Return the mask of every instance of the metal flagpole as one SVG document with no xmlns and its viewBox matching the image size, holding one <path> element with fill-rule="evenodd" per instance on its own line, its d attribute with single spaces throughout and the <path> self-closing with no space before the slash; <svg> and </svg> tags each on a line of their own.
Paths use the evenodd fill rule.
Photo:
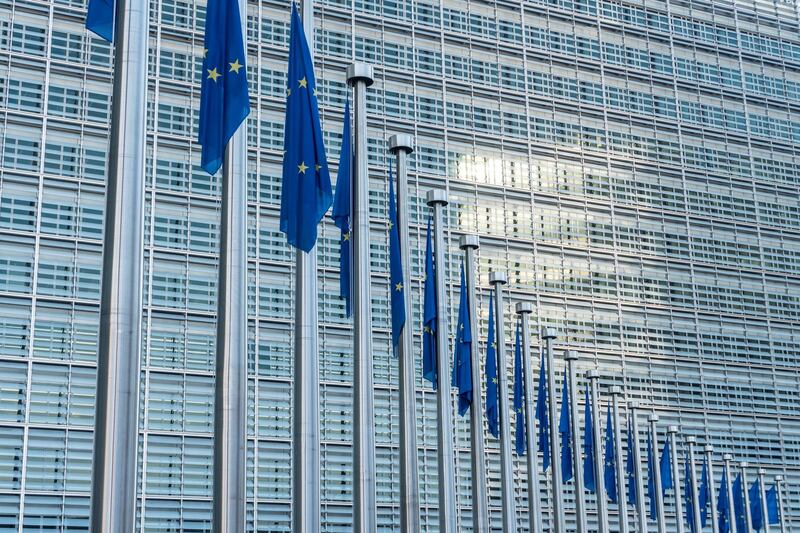
<svg viewBox="0 0 800 533">
<path fill-rule="evenodd" d="M 679 466 L 677 450 L 677 434 L 679 430 L 678 425 L 670 425 L 668 428 L 668 438 L 670 441 L 670 458 L 673 482 L 673 491 L 675 499 L 676 523 L 676 533 L 685 533 L 684 522 L 684 515 L 682 501 L 682 495 L 680 490 L 679 473 Z"/>
<path fill-rule="evenodd" d="M 563 480 L 559 462 L 554 459 L 560 455 L 560 435 L 558 429 L 559 412 L 557 402 L 555 370 L 555 360 L 553 350 L 553 341 L 556 337 L 555 328 L 543 328 L 540 335 L 544 341 L 547 359 L 547 376 L 548 384 L 547 388 L 550 420 L 550 440 L 552 463 L 552 477 L 553 481 L 551 485 L 553 505 L 553 533 L 565 533 L 565 519 L 563 505 Z"/>
<path fill-rule="evenodd" d="M 354 168 L 352 188 L 353 200 L 352 214 L 353 218 L 353 284 L 354 334 L 353 407 L 354 418 L 353 455 L 353 488 L 354 532 L 363 533 L 372 533 L 377 530 L 376 480 L 372 348 L 372 313 L 369 244 L 369 187 L 367 143 L 367 89 L 373 82 L 373 71 L 370 65 L 356 63 L 347 67 L 347 81 L 354 91 Z"/>
<path fill-rule="evenodd" d="M 707 487 L 710 503 L 710 510 L 712 533 L 719 533 L 719 526 L 717 518 L 717 496 L 716 492 L 714 471 L 713 464 L 713 446 L 707 443 L 704 448 L 705 455 L 708 468 L 707 472 L 708 478 L 708 487 Z"/>
<path fill-rule="evenodd" d="M 294 351 L 293 370 L 293 435 L 292 466 L 293 470 L 292 511 L 293 531 L 297 533 L 317 533 L 320 529 L 320 447 L 318 336 L 317 293 L 317 253 L 315 245 L 307 254 L 298 248 L 295 252 Z M 300 13 L 311 57 L 314 53 L 314 23 L 313 0 L 300 0 Z"/>
<path fill-rule="evenodd" d="M 446 191 L 439 189 L 434 189 L 427 192 L 427 204 L 433 208 L 434 230 L 434 246 L 436 301 L 437 316 L 436 323 L 437 387 L 437 399 L 438 429 L 437 434 L 439 478 L 439 532 L 444 533 L 456 533 L 456 518 L 453 429 L 452 414 L 452 399 L 450 383 L 448 333 L 447 306 L 445 286 L 445 275 L 446 269 L 444 248 L 445 244 L 443 232 L 443 209 L 447 204 Z"/>
<path fill-rule="evenodd" d="M 638 524 L 638 533 L 648 533 L 647 509 L 645 499 L 644 478 L 641 466 L 642 462 L 641 452 L 640 448 L 638 415 L 639 405 L 638 401 L 632 400 L 628 402 L 628 408 L 630 412 L 632 427 L 631 429 L 633 441 L 628 443 L 629 446 L 633 446 L 634 457 L 636 492 L 636 501 Z"/>
<path fill-rule="evenodd" d="M 699 500 L 699 493 L 696 469 L 696 460 L 694 447 L 696 443 L 696 438 L 693 436 L 687 436 L 684 441 L 688 447 L 689 457 L 689 466 L 690 470 L 689 475 L 689 480 L 691 484 L 691 488 L 693 511 L 693 523 L 694 525 L 693 532 L 698 533 L 702 531 L 700 511 Z"/>
<path fill-rule="evenodd" d="M 586 518 L 586 504 L 584 490 L 584 483 L 582 463 L 582 454 L 579 442 L 580 428 L 578 402 L 579 393 L 577 383 L 577 362 L 579 358 L 578 353 L 573 350 L 568 350 L 565 354 L 568 372 L 568 383 L 571 406 L 571 430 L 573 441 L 572 445 L 574 481 L 576 504 L 576 519 L 577 533 L 588 533 Z"/>
<path fill-rule="evenodd" d="M 783 498 L 783 487 L 782 487 L 784 479 L 782 475 L 776 475 L 775 478 L 775 483 L 777 495 L 779 515 L 779 521 L 780 533 L 786 533 L 786 527 L 784 511 Z"/>
<path fill-rule="evenodd" d="M 487 480 L 486 475 L 483 422 L 483 414 L 481 398 L 481 380 L 479 347 L 478 342 L 471 342 L 471 359 L 473 400 L 470 412 L 471 460 L 472 475 L 471 486 L 472 491 L 473 531 L 477 533 L 487 533 L 489 529 L 487 494 Z M 469 309 L 470 331 L 478 332 L 475 299 L 477 292 L 476 288 L 475 253 L 479 246 L 479 239 L 477 235 L 465 235 L 460 238 L 460 247 L 464 252 L 464 258 Z"/>
<path fill-rule="evenodd" d="M 504 319 L 504 300 L 503 287 L 507 282 L 507 273 L 494 271 L 489 273 L 489 281 L 496 291 L 495 306 L 495 324 L 496 330 L 495 339 L 497 346 L 498 391 L 500 403 L 500 417 L 501 473 L 503 532 L 516 533 L 516 510 L 513 483 L 513 464 L 511 454 L 511 441 L 509 417 L 510 409 L 508 394 L 508 381 L 506 359 L 505 326 Z"/>
<path fill-rule="evenodd" d="M 247 167 L 246 129 L 240 128 L 231 139 L 225 152 L 221 205 L 220 251 L 218 276 L 214 436 L 213 531 L 220 533 L 239 533 L 245 530 L 246 522 L 247 390 Z M 246 0 L 238 0 L 242 26 L 246 17 Z"/>
<path fill-rule="evenodd" d="M 758 468 L 758 475 L 761 503 L 762 525 L 764 533 L 770 533 L 770 529 L 768 509 L 766 498 L 765 478 L 766 474 L 766 470 L 763 468 Z"/>
<path fill-rule="evenodd" d="M 726 481 L 726 485 L 728 500 L 728 511 L 730 519 L 730 533 L 745 533 L 747 532 L 738 532 L 737 523 L 735 512 L 733 492 L 732 488 L 733 482 L 731 464 L 733 457 L 731 454 L 727 453 L 723 455 L 724 466 Z"/>
<path fill-rule="evenodd" d="M 748 464 L 746 461 L 742 461 L 739 466 L 741 471 L 742 489 L 744 497 L 745 509 L 746 526 L 748 533 L 753 531 L 752 524 L 752 520 L 748 487 L 747 470 Z"/>
<path fill-rule="evenodd" d="M 407 319 L 399 342 L 398 355 L 400 386 L 400 480 L 401 486 L 400 497 L 401 533 L 416 533 L 420 531 L 419 507 L 420 509 L 416 427 L 416 402 L 415 371 L 413 349 L 413 329 L 411 325 L 412 309 L 410 297 L 405 297 L 405 315 Z M 397 198 L 397 213 L 404 287 L 410 287 L 410 248 L 408 210 L 409 203 L 407 169 L 407 157 L 413 150 L 413 136 L 406 134 L 396 134 L 389 137 L 389 150 L 396 154 Z"/>
<path fill-rule="evenodd" d="M 130 533 L 135 529 L 137 493 L 137 456 L 141 338 L 145 158 L 145 121 L 146 113 L 149 1 L 116 0 L 115 54 L 104 230 L 102 283 L 97 371 L 97 385 L 91 503 L 91 532 L 96 533 Z"/>
<path fill-rule="evenodd" d="M 592 416 L 594 423 L 593 439 L 595 476 L 595 490 L 598 520 L 598 533 L 609 533 L 609 522 L 605 488 L 604 484 L 603 467 L 604 463 L 602 451 L 602 433 L 600 429 L 599 389 L 599 374 L 597 370 L 593 369 L 587 372 L 586 376 L 590 384 L 590 395 Z"/>
<path fill-rule="evenodd" d="M 538 455 L 535 442 L 536 424 L 534 413 L 533 386 L 530 351 L 530 333 L 529 316 L 533 310 L 531 302 L 518 302 L 516 306 L 516 313 L 520 316 L 522 335 L 522 349 L 524 384 L 524 396 L 527 452 L 526 456 L 528 472 L 527 480 L 528 484 L 528 501 L 529 531 L 536 533 L 542 533 L 543 523 L 539 488 L 540 484 L 538 466 Z"/>
<path fill-rule="evenodd" d="M 666 533 L 666 526 L 664 502 L 659 456 L 659 444 L 658 439 L 657 424 L 659 417 L 653 413 L 649 417 L 652 447 L 653 461 L 653 471 L 649 474 L 654 476 L 654 490 L 656 497 L 657 522 L 658 528 L 658 533 Z"/>
<path fill-rule="evenodd" d="M 613 431 L 615 443 L 615 453 L 617 477 L 617 499 L 619 511 L 619 525 L 620 533 L 628 533 L 629 529 L 627 506 L 627 493 L 625 489 L 626 471 L 623 453 L 621 431 L 619 417 L 619 399 L 622 394 L 622 388 L 618 386 L 612 386 L 610 391 L 612 398 L 612 415 Z"/>
</svg>

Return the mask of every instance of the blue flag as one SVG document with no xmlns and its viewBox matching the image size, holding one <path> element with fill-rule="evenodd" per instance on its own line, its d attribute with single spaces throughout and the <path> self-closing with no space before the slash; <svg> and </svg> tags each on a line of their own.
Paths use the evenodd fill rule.
<svg viewBox="0 0 800 533">
<path fill-rule="evenodd" d="M 515 344 L 515 358 L 513 400 L 513 405 L 516 416 L 515 439 L 515 448 L 517 455 L 522 456 L 527 452 L 526 432 L 526 426 L 524 408 L 524 399 L 523 364 L 520 335 L 520 326 L 518 322 L 516 329 Z"/>
<path fill-rule="evenodd" d="M 437 318 L 437 309 L 435 279 L 435 274 L 431 233 L 431 222 L 429 218 L 427 230 L 426 247 L 424 293 L 423 336 L 423 377 L 431 382 L 433 389 L 436 390 L 437 386 L 436 326 Z"/>
<path fill-rule="evenodd" d="M 655 486 L 655 462 L 652 437 L 652 433 L 648 433 L 647 450 L 648 483 L 647 489 L 649 504 L 649 513 L 651 519 L 657 519 L 657 496 Z"/>
<path fill-rule="evenodd" d="M 736 530 L 737 532 L 747 533 L 746 522 L 746 510 L 744 498 L 744 492 L 745 488 L 743 485 L 741 478 L 741 474 L 739 474 L 734 481 L 732 488 L 734 504 L 734 513 L 736 524 Z"/>
<path fill-rule="evenodd" d="M 752 526 L 755 531 L 762 529 L 763 525 L 763 520 L 761 502 L 761 493 L 759 481 L 757 480 L 752 483 L 749 489 L 750 510 L 751 516 L 751 522 Z"/>
<path fill-rule="evenodd" d="M 701 482 L 698 495 L 700 512 L 701 526 L 705 527 L 708 519 L 709 489 L 709 480 L 708 463 L 707 457 L 703 464 L 703 467 L 701 475 Z"/>
<path fill-rule="evenodd" d="M 205 57 L 203 63 L 199 120 L 199 143 L 202 147 L 201 162 L 202 168 L 211 175 L 215 175 L 223 163 L 226 145 L 250 112 L 246 64 L 246 56 L 238 0 L 209 0 L 207 7 L 204 47 Z"/>
<path fill-rule="evenodd" d="M 616 471 L 616 460 L 615 443 L 610 404 L 607 409 L 605 444 L 604 467 L 604 484 L 608 499 L 613 503 L 618 502 Z"/>
<path fill-rule="evenodd" d="M 720 533 L 729 533 L 730 529 L 731 519 L 728 494 L 727 481 L 727 475 L 724 469 L 723 470 L 717 501 L 718 523 L 718 528 Z"/>
<path fill-rule="evenodd" d="M 464 415 L 470 407 L 473 399 L 471 353 L 471 347 L 472 341 L 467 289 L 464 268 L 462 263 L 461 272 L 460 300 L 455 345 L 455 350 L 452 374 L 452 386 L 458 388 L 458 411 L 460 416 Z"/>
<path fill-rule="evenodd" d="M 563 482 L 567 482 L 573 478 L 573 437 L 571 429 L 571 412 L 570 399 L 568 389 L 568 374 L 565 369 L 562 391 L 561 410 L 559 424 L 559 432 L 561 436 L 561 469 Z"/>
<path fill-rule="evenodd" d="M 626 468 L 627 488 L 628 504 L 634 506 L 637 504 L 637 490 L 635 470 L 635 463 L 634 448 L 636 444 L 633 437 L 631 415 L 627 417 L 626 439 L 627 441 Z"/>
<path fill-rule="evenodd" d="M 688 452 L 685 452 L 684 473 L 685 471 L 684 494 L 684 502 L 686 509 L 686 518 L 689 528 L 689 533 L 698 533 L 694 527 L 694 505 L 693 496 L 690 479 L 691 479 L 690 467 L 688 457 Z"/>
<path fill-rule="evenodd" d="M 780 524 L 780 517 L 778 501 L 776 488 L 774 485 L 766 491 L 766 498 L 767 504 L 768 518 L 769 524 Z"/>
<path fill-rule="evenodd" d="M 331 185 L 318 110 L 317 89 L 311 56 L 301 20 L 294 3 L 292 5 L 287 95 L 280 221 L 280 230 L 285 233 L 289 244 L 306 252 L 313 248 L 317 239 L 317 226 L 332 203 Z"/>
<path fill-rule="evenodd" d="M 116 0 L 89 0 L 87 9 L 87 13 L 85 22 L 86 28 L 99 36 L 109 42 L 113 42 L 115 6 Z"/>
<path fill-rule="evenodd" d="M 673 478 L 671 464 L 671 447 L 669 437 L 665 442 L 660 461 L 661 480 L 662 488 L 662 493 L 673 488 Z"/>
<path fill-rule="evenodd" d="M 596 492 L 595 467 L 594 436 L 594 424 L 588 384 L 585 391 L 584 441 L 583 445 L 584 451 L 584 460 L 583 465 L 584 483 L 585 489 L 592 493 Z"/>
<path fill-rule="evenodd" d="M 499 435 L 498 377 L 497 368 L 494 314 L 494 290 L 490 294 L 489 308 L 488 331 L 486 365 L 486 416 L 489 431 L 496 439 Z"/>
<path fill-rule="evenodd" d="M 335 225 L 340 231 L 340 297 L 345 300 L 346 315 L 350 317 L 352 313 L 351 304 L 351 282 L 352 278 L 351 263 L 351 220 L 352 198 L 352 160 L 349 100 L 346 100 L 343 121 L 342 140 L 332 216 Z"/>
<path fill-rule="evenodd" d="M 541 361 L 536 409 L 535 413 L 538 426 L 538 449 L 543 453 L 543 470 L 546 471 L 549 467 L 551 459 L 551 454 L 549 438 L 549 423 L 547 389 L 548 385 L 545 373 L 545 367 L 544 354 L 542 354 Z"/>
<path fill-rule="evenodd" d="M 405 297 L 405 287 L 403 283 L 403 270 L 399 234 L 397 207 L 394 191 L 392 170 L 390 165 L 389 170 L 389 222 L 390 268 L 391 309 L 392 325 L 392 337 L 394 347 L 398 345 L 406 320 Z"/>
</svg>

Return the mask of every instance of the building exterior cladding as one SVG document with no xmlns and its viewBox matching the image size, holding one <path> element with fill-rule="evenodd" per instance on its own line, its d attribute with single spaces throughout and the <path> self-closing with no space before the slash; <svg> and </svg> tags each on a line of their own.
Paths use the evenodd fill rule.
<svg viewBox="0 0 800 533">
<path fill-rule="evenodd" d="M 320 0 L 316 7 L 316 63 L 329 161 L 338 160 L 346 66 L 355 59 L 375 65 L 376 84 L 369 89 L 375 394 L 379 516 L 382 532 L 399 529 L 397 363 L 390 351 L 385 142 L 391 133 L 413 133 L 418 145 L 410 160 L 413 321 L 419 361 L 420 305 L 426 190 L 447 188 L 448 280 L 457 288 L 460 234 L 480 233 L 478 276 L 481 351 L 486 333 L 489 270 L 509 272 L 508 329 L 515 301 L 534 302 L 533 327 L 556 327 L 558 353 L 569 347 L 580 351 L 582 369 L 600 368 L 604 402 L 611 384 L 624 385 L 627 397 L 653 407 L 662 419 L 722 451 L 787 476 L 789 507 L 800 506 L 800 374 L 800 42 L 798 5 L 781 1 L 541 0 Z M 84 0 L 0 0 L 0 397 L 0 532 L 84 531 L 88 524 L 105 172 L 112 72 L 110 46 L 83 30 Z M 147 168 L 138 531 L 210 531 L 214 336 L 220 180 L 201 171 L 196 140 L 204 1 L 152 0 L 151 7 Z M 249 150 L 249 347 L 248 522 L 253 531 L 291 531 L 291 421 L 293 257 L 278 226 L 289 2 L 250 1 L 246 12 L 252 111 L 247 123 Z M 328 219 L 321 232 L 319 281 L 323 530 L 350 531 L 352 331 L 338 295 L 338 233 Z M 422 529 L 437 531 L 435 395 L 416 373 Z M 468 418 L 456 419 L 458 530 L 471 530 Z M 493 529 L 501 529 L 498 442 L 486 441 Z M 518 524 L 527 529 L 525 460 L 515 459 Z M 564 362 L 558 357 L 559 389 Z"/>
</svg>

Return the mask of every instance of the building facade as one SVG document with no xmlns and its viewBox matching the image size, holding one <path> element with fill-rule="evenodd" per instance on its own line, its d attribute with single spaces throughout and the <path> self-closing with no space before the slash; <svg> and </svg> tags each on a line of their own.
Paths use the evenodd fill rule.
<svg viewBox="0 0 800 533">
<path fill-rule="evenodd" d="M 420 300 L 427 189 L 446 188 L 450 202 L 446 212 L 451 310 L 457 303 L 460 234 L 478 232 L 479 336 L 483 352 L 488 314 L 488 273 L 493 268 L 509 272 L 507 327 L 512 328 L 514 302 L 533 302 L 532 327 L 555 326 L 557 350 L 578 349 L 582 369 L 599 368 L 603 395 L 614 383 L 672 424 L 725 452 L 788 478 L 788 519 L 800 524 L 800 336 L 800 8 L 794 0 L 319 0 L 316 4 L 315 41 L 322 118 L 330 164 L 338 161 L 346 67 L 353 59 L 374 64 L 376 82 L 369 90 L 369 142 L 375 396 L 380 531 L 399 530 L 397 365 L 390 348 L 387 205 L 387 138 L 394 133 L 412 133 L 418 145 L 410 160 L 412 293 L 417 363 L 420 357 Z M 85 0 L 0 0 L 0 532 L 79 532 L 88 527 L 106 160 L 112 72 L 111 46 L 83 30 Z M 140 429 L 139 532 L 210 532 L 215 321 L 220 180 L 201 171 L 196 140 L 205 1 L 152 0 L 151 7 Z M 248 66 L 252 110 L 247 122 L 249 194 L 249 335 L 248 520 L 252 532 L 291 531 L 291 426 L 293 255 L 278 227 L 289 3 L 285 0 L 249 0 L 247 11 Z M 350 531 L 352 332 L 338 293 L 338 232 L 328 219 L 321 230 L 319 286 L 323 531 Z M 417 371 L 417 410 L 423 531 L 437 532 L 435 394 Z M 458 531 L 471 531 L 468 418 L 456 418 Z M 487 456 L 492 527 L 501 530 L 498 442 L 488 439 Z M 525 462 L 515 460 L 518 524 L 527 529 Z"/>
</svg>

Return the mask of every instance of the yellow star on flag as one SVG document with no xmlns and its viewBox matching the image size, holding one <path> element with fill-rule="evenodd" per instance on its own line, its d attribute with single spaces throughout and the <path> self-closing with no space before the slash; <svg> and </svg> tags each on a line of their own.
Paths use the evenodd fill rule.
<svg viewBox="0 0 800 533">
<path fill-rule="evenodd" d="M 343 234 L 343 238 L 345 241 L 349 241 L 350 239 L 350 232 L 348 232 Z"/>
<path fill-rule="evenodd" d="M 315 171 L 320 171 L 321 167 L 321 165 L 320 164 L 316 164 L 315 167 Z"/>
<path fill-rule="evenodd" d="M 299 170 L 299 174 L 300 173 L 304 174 L 308 167 L 303 163 L 302 161 L 300 165 L 298 165 Z"/>
<path fill-rule="evenodd" d="M 306 77 L 303 77 L 303 78 L 299 80 L 299 86 L 302 88 L 307 88 L 307 81 Z"/>
<path fill-rule="evenodd" d="M 395 290 L 398 292 L 402 291 L 403 290 L 403 286 L 402 282 L 398 282 L 395 286 Z"/>
<path fill-rule="evenodd" d="M 218 78 L 222 75 L 217 71 L 216 67 L 212 69 L 207 69 L 208 71 L 208 79 L 210 79 L 215 82 L 217 82 Z"/>
<path fill-rule="evenodd" d="M 230 67 L 230 72 L 233 72 L 237 74 L 239 73 L 239 71 L 244 65 L 240 64 L 237 58 L 233 63 L 229 63 Z"/>
</svg>

